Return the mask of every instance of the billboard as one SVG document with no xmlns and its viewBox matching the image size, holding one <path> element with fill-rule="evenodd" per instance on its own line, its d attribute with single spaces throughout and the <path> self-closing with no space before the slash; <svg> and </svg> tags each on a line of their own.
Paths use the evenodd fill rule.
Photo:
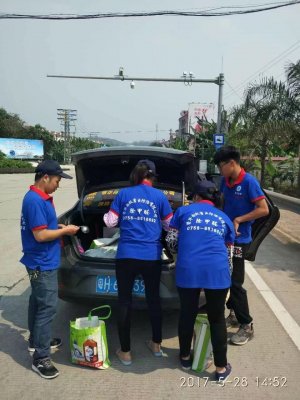
<svg viewBox="0 0 300 400">
<path fill-rule="evenodd" d="M 43 140 L 24 139 L 6 138 L 0 138 L 0 149 L 8 158 L 15 159 L 34 159 L 38 160 L 43 158 L 44 156 Z"/>
<path fill-rule="evenodd" d="M 189 103 L 188 115 L 189 117 L 189 128 L 188 132 L 191 134 L 198 134 L 202 132 L 203 132 L 203 128 L 200 122 L 198 121 L 211 122 L 214 118 L 214 112 L 215 108 L 214 103 Z"/>
</svg>

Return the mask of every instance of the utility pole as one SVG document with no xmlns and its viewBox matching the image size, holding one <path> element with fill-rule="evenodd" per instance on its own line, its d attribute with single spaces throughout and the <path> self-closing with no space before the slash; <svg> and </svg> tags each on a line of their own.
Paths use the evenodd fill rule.
<svg viewBox="0 0 300 400">
<path fill-rule="evenodd" d="M 63 126 L 64 140 L 64 164 L 69 163 L 71 160 L 70 137 L 70 127 L 75 127 L 75 122 L 77 119 L 77 110 L 67 109 L 57 109 L 58 120 L 61 120 L 61 125 Z"/>
</svg>

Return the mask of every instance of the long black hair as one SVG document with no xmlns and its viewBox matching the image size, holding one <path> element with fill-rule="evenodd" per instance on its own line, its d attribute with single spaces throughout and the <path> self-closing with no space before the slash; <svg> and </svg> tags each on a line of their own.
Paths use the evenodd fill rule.
<svg viewBox="0 0 300 400">
<path fill-rule="evenodd" d="M 141 184 L 144 179 L 150 179 L 153 181 L 155 177 L 155 174 L 151 171 L 149 171 L 149 169 L 146 164 L 137 164 L 132 171 L 129 178 L 131 186 L 132 185 L 137 185 Z"/>
<path fill-rule="evenodd" d="M 208 200 L 213 202 L 216 208 L 222 209 L 223 205 L 223 197 L 221 192 L 216 188 L 208 188 L 206 192 L 204 193 L 199 194 L 203 200 Z"/>
</svg>

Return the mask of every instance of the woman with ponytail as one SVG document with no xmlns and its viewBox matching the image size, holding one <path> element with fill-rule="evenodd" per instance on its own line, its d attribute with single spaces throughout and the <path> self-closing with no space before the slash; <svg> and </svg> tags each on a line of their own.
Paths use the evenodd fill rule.
<svg viewBox="0 0 300 400">
<path fill-rule="evenodd" d="M 118 330 L 121 347 L 116 353 L 122 365 L 131 365 L 132 361 L 131 354 L 130 331 L 130 314 L 134 281 L 137 276 L 142 276 L 145 284 L 145 292 L 152 329 L 152 339 L 146 342 L 153 355 L 157 357 L 163 356 L 160 346 L 162 339 L 162 316 L 159 292 L 161 269 L 161 260 L 162 248 L 161 239 L 162 229 L 167 229 L 173 215 L 172 210 L 166 196 L 159 190 L 153 187 L 153 183 L 156 177 L 156 170 L 154 161 L 147 160 L 140 160 L 131 173 L 130 178 L 131 186 L 120 191 L 115 198 L 108 213 L 104 215 L 104 222 L 109 227 L 120 226 L 120 238 L 116 258 L 116 274 L 118 289 Z"/>
<path fill-rule="evenodd" d="M 228 254 L 228 249 L 234 242 L 234 227 L 231 221 L 222 211 L 217 208 L 221 206 L 221 195 L 213 182 L 206 180 L 197 183 L 188 200 L 193 200 L 192 204 L 178 208 L 170 223 L 169 232 L 166 238 L 170 251 L 178 252 L 176 264 L 176 283 L 179 295 L 181 307 L 179 318 L 178 332 L 180 349 L 180 361 L 183 369 L 191 369 L 192 364 L 191 349 L 195 320 L 198 312 L 199 297 L 201 289 L 204 289 L 206 300 L 206 309 L 210 327 L 214 361 L 216 367 L 215 376 L 217 381 L 225 380 L 231 372 L 231 367 L 227 360 L 227 333 L 224 313 L 227 293 L 231 283 L 230 272 L 230 264 Z"/>
</svg>

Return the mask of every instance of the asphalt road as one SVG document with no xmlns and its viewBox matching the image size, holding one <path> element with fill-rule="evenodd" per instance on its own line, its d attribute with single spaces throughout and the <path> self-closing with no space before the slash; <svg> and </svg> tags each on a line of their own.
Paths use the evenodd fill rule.
<svg viewBox="0 0 300 400">
<path fill-rule="evenodd" d="M 132 338 L 133 364 L 129 367 L 121 366 L 114 354 L 118 346 L 115 308 L 107 324 L 108 342 L 112 367 L 104 371 L 75 366 L 70 363 L 69 336 L 69 321 L 77 317 L 86 316 L 89 310 L 88 306 L 60 302 L 52 334 L 62 337 L 64 345 L 53 354 L 53 359 L 60 372 L 60 377 L 50 381 L 44 380 L 31 370 L 31 358 L 27 351 L 27 304 L 30 291 L 29 282 L 23 267 L 19 262 L 21 255 L 19 224 L 19 217 L 22 198 L 28 187 L 32 182 L 33 175 L 0 175 L 1 190 L 0 195 L 0 212 L 1 230 L 0 253 L 0 304 L 1 308 L 0 323 L 0 376 L 1 398 L 11 400 L 17 399 L 32 400 L 43 398 L 73 400 L 108 399 L 197 399 L 202 396 L 215 399 L 248 399 L 252 397 L 256 399 L 287 399 L 292 400 L 298 398 L 298 385 L 300 370 L 300 351 L 280 322 L 282 314 L 275 315 L 263 296 L 269 291 L 279 300 L 285 314 L 289 314 L 295 323 L 293 331 L 298 332 L 300 323 L 300 267 L 299 263 L 300 243 L 296 237 L 276 229 L 261 245 L 256 262 L 251 264 L 266 283 L 269 289 L 257 288 L 251 279 L 247 277 L 246 282 L 251 310 L 255 323 L 255 338 L 244 347 L 228 345 L 228 358 L 233 367 L 232 379 L 223 387 L 218 385 L 204 377 L 212 378 L 214 367 L 204 373 L 184 372 L 178 366 L 177 312 L 164 312 L 164 338 L 163 342 L 164 358 L 158 359 L 154 358 L 144 344 L 151 333 L 146 311 L 133 311 Z M 54 197 L 58 214 L 71 207 L 77 198 L 75 181 L 64 181 Z M 283 213 L 294 223 L 298 215 Z M 229 335 L 235 331 L 230 329 Z"/>
</svg>

